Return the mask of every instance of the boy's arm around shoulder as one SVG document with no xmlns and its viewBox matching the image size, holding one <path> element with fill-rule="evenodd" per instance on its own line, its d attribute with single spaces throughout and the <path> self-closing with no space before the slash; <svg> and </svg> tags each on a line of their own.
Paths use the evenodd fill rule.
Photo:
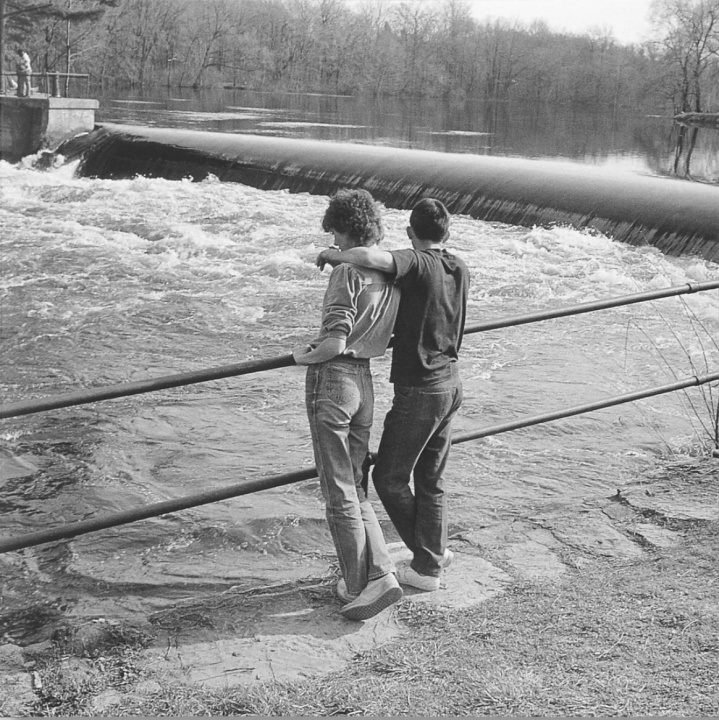
<svg viewBox="0 0 719 720">
<path fill-rule="evenodd" d="M 355 247 L 342 251 L 332 248 L 327 248 L 320 253 L 316 262 L 317 266 L 321 268 L 327 263 L 334 267 L 342 263 L 350 263 L 363 267 L 380 271 L 392 275 L 396 274 L 397 268 L 391 252 L 379 248 L 375 245 L 369 247 L 363 246 Z"/>
</svg>

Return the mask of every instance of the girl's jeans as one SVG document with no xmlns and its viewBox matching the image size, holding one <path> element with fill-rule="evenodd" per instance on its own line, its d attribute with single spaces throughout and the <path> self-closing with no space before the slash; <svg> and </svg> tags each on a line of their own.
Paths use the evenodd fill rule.
<svg viewBox="0 0 719 720">
<path fill-rule="evenodd" d="M 367 453 L 374 408 L 373 384 L 368 360 L 341 357 L 320 364 L 308 366 L 306 382 L 306 403 L 316 465 L 326 506 L 326 517 L 336 550 L 340 568 L 350 594 L 359 594 L 369 582 L 395 570 L 389 555 L 379 523 L 362 485 L 362 464 Z"/>
<path fill-rule="evenodd" d="M 411 567 L 420 574 L 438 577 L 447 539 L 446 501 L 442 476 L 447 462 L 451 441 L 451 422 L 462 403 L 462 386 L 457 372 L 453 370 L 453 377 L 447 381 L 424 387 L 403 386 L 395 384 L 393 404 L 386 417 L 373 477 L 375 488 L 389 516 L 403 541 L 414 554 Z M 414 479 L 414 495 L 410 486 L 411 475 Z"/>
</svg>

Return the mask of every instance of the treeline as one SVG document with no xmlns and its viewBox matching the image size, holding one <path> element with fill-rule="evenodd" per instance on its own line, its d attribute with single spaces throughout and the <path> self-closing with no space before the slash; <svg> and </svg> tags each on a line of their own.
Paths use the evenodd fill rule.
<svg viewBox="0 0 719 720">
<path fill-rule="evenodd" d="M 419 97 L 459 96 L 501 101 L 547 102 L 608 107 L 672 103 L 675 110 L 696 110 L 718 101 L 719 59 L 719 0 L 658 0 L 664 11 L 665 26 L 657 28 L 657 41 L 639 46 L 624 46 L 602 32 L 579 35 L 554 33 L 543 23 L 524 25 L 502 21 L 477 21 L 464 0 L 431 0 L 398 2 L 350 0 L 54 0 L 35 10 L 40 0 L 0 0 L 7 3 L 7 40 L 26 43 L 37 70 L 89 73 L 93 82 L 103 85 L 193 87 L 224 86 L 357 95 L 362 94 Z M 677 20 L 675 7 L 693 7 L 698 5 L 717 6 L 717 24 L 709 33 L 702 68 L 688 66 L 693 48 L 680 57 L 682 40 L 672 25 L 673 45 L 666 44 L 669 25 Z"/>
</svg>

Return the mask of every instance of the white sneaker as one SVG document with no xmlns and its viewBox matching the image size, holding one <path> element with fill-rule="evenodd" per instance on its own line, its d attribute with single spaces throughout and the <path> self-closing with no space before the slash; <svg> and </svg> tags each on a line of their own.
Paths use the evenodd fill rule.
<svg viewBox="0 0 719 720">
<path fill-rule="evenodd" d="M 438 590 L 440 586 L 440 578 L 420 574 L 408 565 L 397 569 L 397 578 L 401 584 L 410 586 L 421 590 L 430 592 Z"/>
<path fill-rule="evenodd" d="M 342 578 L 340 578 L 337 584 L 336 589 L 337 595 L 341 602 L 345 604 L 351 602 L 359 596 L 356 594 L 350 593 L 347 589 L 346 581 Z"/>
<path fill-rule="evenodd" d="M 340 611 L 345 618 L 352 620 L 364 620 L 369 619 L 396 602 L 402 597 L 403 593 L 393 572 L 371 581 L 370 580 L 362 592 L 352 601 L 343 607 Z"/>
<path fill-rule="evenodd" d="M 440 568 L 445 569 L 450 566 L 453 560 L 454 556 L 453 552 L 447 548 L 445 549 L 443 558 L 440 562 Z"/>
</svg>

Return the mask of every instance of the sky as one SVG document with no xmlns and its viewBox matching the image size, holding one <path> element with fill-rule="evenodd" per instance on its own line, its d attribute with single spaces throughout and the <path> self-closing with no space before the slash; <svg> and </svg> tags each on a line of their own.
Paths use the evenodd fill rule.
<svg viewBox="0 0 719 720">
<path fill-rule="evenodd" d="M 475 18 L 480 21 L 488 17 L 510 19 L 516 19 L 528 24 L 537 19 L 545 20 L 551 29 L 581 33 L 595 28 L 611 30 L 617 41 L 624 43 L 637 43 L 645 40 L 649 30 L 648 16 L 651 0 L 468 0 Z"/>
</svg>

